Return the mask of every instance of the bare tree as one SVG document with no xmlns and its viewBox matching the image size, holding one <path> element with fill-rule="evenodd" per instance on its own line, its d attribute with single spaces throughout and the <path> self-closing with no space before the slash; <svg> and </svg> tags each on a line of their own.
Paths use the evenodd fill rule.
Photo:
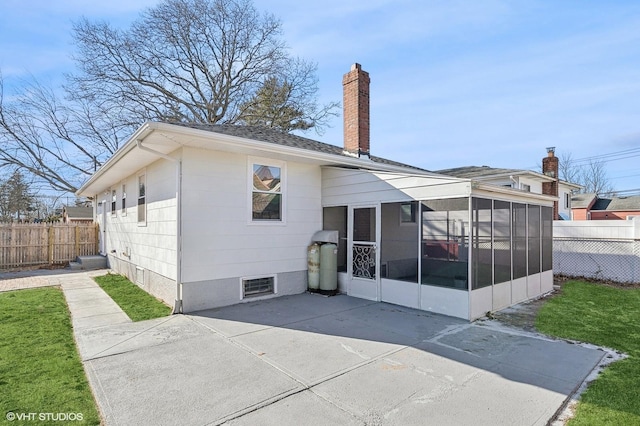
<svg viewBox="0 0 640 426">
<path fill-rule="evenodd" d="M 604 161 L 591 160 L 587 163 L 574 159 L 572 153 L 562 153 L 559 157 L 559 179 L 569 182 L 578 184 L 583 186 L 581 192 L 586 193 L 595 193 L 600 196 L 615 196 L 615 190 L 608 177 Z"/>
<path fill-rule="evenodd" d="M 559 157 L 559 178 L 567 182 L 576 183 L 580 180 L 581 169 L 577 167 L 576 163 L 573 157 L 572 153 L 562 153 Z"/>
<path fill-rule="evenodd" d="M 316 65 L 288 56 L 286 46 L 281 37 L 281 22 L 272 15 L 259 13 L 249 0 L 164 0 L 156 6 L 143 12 L 139 20 L 125 30 L 115 29 L 103 22 L 90 22 L 84 19 L 74 24 L 74 36 L 78 51 L 75 57 L 80 72 L 70 77 L 74 94 L 102 105 L 113 105 L 138 121 L 155 120 L 207 123 L 242 124 L 247 104 L 255 101 L 261 88 L 273 80 L 288 87 L 284 106 L 299 111 L 306 124 L 302 127 L 279 121 L 273 126 L 286 131 L 297 128 L 315 128 L 320 132 L 338 104 L 332 103 L 319 107 L 315 97 L 317 90 Z"/>
<path fill-rule="evenodd" d="M 116 151 L 124 136 L 136 125 L 127 119 L 114 108 L 109 109 L 96 103 L 90 104 L 86 100 L 72 101 L 62 99 L 52 90 L 35 81 L 24 83 L 18 96 L 12 96 L 10 101 L 5 101 L 3 80 L 0 74 L 0 168 L 16 168 L 37 178 L 37 180 L 52 189 L 65 192 L 74 192 L 79 185 L 90 176 L 98 165 L 109 157 Z"/>
<path fill-rule="evenodd" d="M 92 23 L 84 19 L 75 24 L 74 33 L 77 49 L 76 60 L 80 71 L 67 76 L 68 84 L 61 90 L 53 90 L 34 80 L 23 84 L 15 95 L 5 97 L 0 73 L 0 168 L 16 169 L 38 178 L 38 182 L 56 191 L 72 192 L 115 152 L 127 136 L 144 121 L 155 120 L 206 123 L 223 123 L 267 125 L 284 131 L 314 129 L 320 133 L 338 105 L 335 101 L 321 107 L 316 100 L 317 86 L 316 65 L 288 56 L 286 46 L 281 39 L 281 23 L 271 15 L 258 13 L 249 0 L 164 0 L 155 7 L 147 9 L 128 30 L 118 30 L 103 22 Z M 272 81 L 276 83 L 271 93 L 279 96 L 263 96 Z M 255 115 L 260 111 L 268 115 L 262 118 Z"/>
<path fill-rule="evenodd" d="M 584 186 L 584 192 L 589 193 L 595 193 L 599 196 L 615 196 L 615 191 L 613 186 L 608 179 L 605 167 L 604 162 L 600 161 L 590 161 L 589 163 L 581 167 L 580 172 L 580 178 L 579 183 Z"/>
</svg>

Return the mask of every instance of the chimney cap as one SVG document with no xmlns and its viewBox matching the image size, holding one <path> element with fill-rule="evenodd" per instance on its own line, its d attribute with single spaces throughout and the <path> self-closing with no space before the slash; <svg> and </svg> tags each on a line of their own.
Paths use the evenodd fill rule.
<svg viewBox="0 0 640 426">
<path fill-rule="evenodd" d="M 361 70 L 361 64 L 357 63 L 353 63 L 351 67 L 351 71 L 357 70 Z"/>
<path fill-rule="evenodd" d="M 555 151 L 555 147 L 547 147 L 546 149 L 548 154 L 550 155 L 548 156 L 553 156 L 553 155 Z"/>
</svg>

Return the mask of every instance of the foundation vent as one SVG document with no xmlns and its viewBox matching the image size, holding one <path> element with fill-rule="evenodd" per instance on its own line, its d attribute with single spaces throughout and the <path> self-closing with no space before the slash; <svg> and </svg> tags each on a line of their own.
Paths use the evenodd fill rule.
<svg viewBox="0 0 640 426">
<path fill-rule="evenodd" d="M 269 277 L 265 277 L 249 279 L 242 279 L 243 293 L 244 298 L 271 294 L 275 294 L 275 277 L 271 276 Z"/>
</svg>

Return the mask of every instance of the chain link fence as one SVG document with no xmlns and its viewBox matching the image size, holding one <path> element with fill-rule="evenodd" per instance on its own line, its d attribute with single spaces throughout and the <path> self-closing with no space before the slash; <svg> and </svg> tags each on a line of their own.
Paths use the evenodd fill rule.
<svg viewBox="0 0 640 426">
<path fill-rule="evenodd" d="M 624 283 L 640 283 L 640 240 L 628 239 L 607 239 L 563 237 L 553 239 L 553 269 L 555 274 L 579 277 L 585 277 L 603 280 L 609 280 Z"/>
</svg>

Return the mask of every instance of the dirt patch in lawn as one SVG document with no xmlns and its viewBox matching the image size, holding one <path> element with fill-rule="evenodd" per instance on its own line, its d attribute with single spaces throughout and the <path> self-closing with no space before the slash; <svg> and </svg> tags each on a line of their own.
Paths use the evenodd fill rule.
<svg viewBox="0 0 640 426">
<path fill-rule="evenodd" d="M 592 278 L 582 277 L 572 277 L 561 275 L 554 275 L 554 285 L 561 286 L 568 281 L 577 280 L 591 283 L 601 285 L 617 288 L 624 289 L 640 289 L 640 283 L 623 283 L 607 280 L 600 280 Z"/>
<path fill-rule="evenodd" d="M 519 304 L 491 314 L 490 318 L 498 321 L 508 326 L 515 327 L 530 332 L 536 332 L 535 324 L 535 320 L 539 310 L 546 301 L 558 294 L 559 290 L 555 289 L 553 291 L 537 299 L 525 302 Z"/>
</svg>

